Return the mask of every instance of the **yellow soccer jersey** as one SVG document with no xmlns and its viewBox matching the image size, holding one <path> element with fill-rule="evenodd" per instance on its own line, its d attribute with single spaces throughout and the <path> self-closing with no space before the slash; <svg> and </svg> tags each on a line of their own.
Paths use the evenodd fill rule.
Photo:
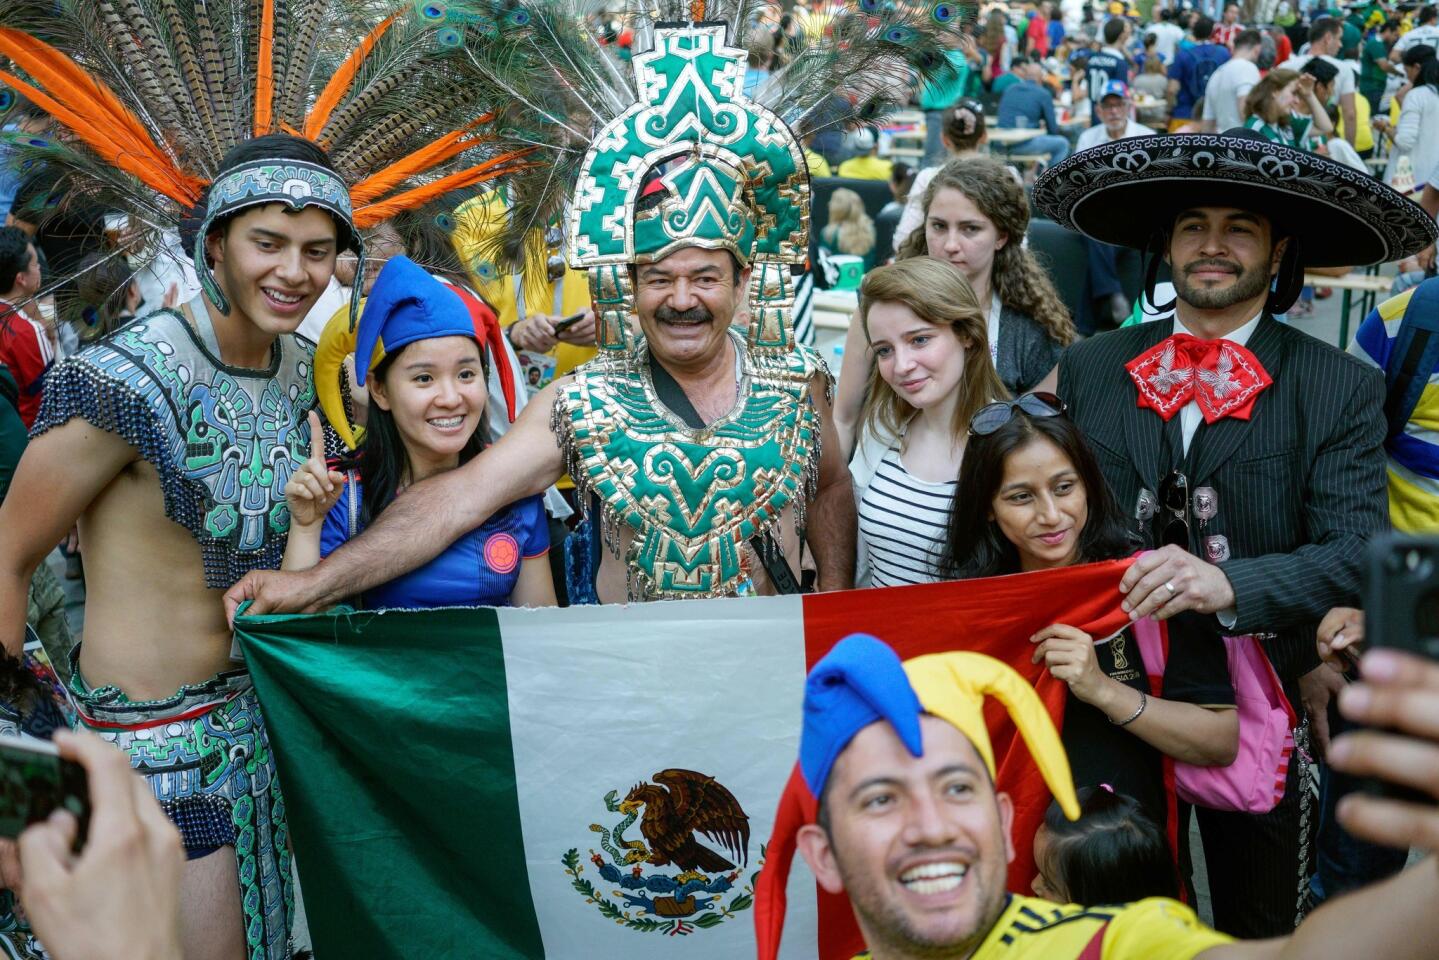
<svg viewBox="0 0 1439 960">
<path fill-rule="evenodd" d="M 1232 942 L 1232 938 L 1204 926 L 1189 907 L 1168 898 L 1151 898 L 1129 905 L 1087 908 L 1076 905 L 1061 905 L 1031 897 L 1011 896 L 1009 904 L 985 941 L 972 956 L 971 960 L 1162 960 L 1191 960 L 1203 951 Z M 1097 936 L 1102 937 L 1097 952 L 1091 945 Z M 869 960 L 870 954 L 861 954 L 854 960 Z"/>
</svg>

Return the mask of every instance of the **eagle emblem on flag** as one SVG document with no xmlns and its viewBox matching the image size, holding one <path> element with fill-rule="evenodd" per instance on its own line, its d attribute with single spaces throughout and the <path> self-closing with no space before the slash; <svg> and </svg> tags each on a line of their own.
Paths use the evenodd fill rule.
<svg viewBox="0 0 1439 960">
<path fill-rule="evenodd" d="M 673 768 L 660 771 L 631 788 L 621 801 L 615 789 L 603 797 L 605 811 L 622 816 L 618 821 L 588 825 L 598 836 L 598 850 L 590 849 L 588 858 L 603 884 L 614 886 L 612 901 L 587 876 L 578 848 L 569 849 L 560 860 L 573 888 L 596 906 L 602 917 L 637 931 L 684 935 L 721 924 L 753 906 L 753 884 L 763 863 L 764 847 L 747 881 L 744 874 L 749 865 L 750 826 L 748 816 L 733 793 L 713 777 L 693 770 Z"/>
</svg>

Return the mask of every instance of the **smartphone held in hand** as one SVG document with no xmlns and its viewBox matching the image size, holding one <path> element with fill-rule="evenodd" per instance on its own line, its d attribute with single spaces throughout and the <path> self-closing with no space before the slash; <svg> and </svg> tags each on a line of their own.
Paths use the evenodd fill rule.
<svg viewBox="0 0 1439 960">
<path fill-rule="evenodd" d="M 82 846 L 86 835 L 90 812 L 89 794 L 86 773 L 78 763 L 62 758 L 54 744 L 31 738 L 0 735 L 0 836 L 15 837 L 29 825 L 46 819 L 57 809 L 67 809 L 78 821 L 76 850 Z"/>
<path fill-rule="evenodd" d="M 1366 645 L 1374 648 L 1387 647 L 1439 662 L 1439 537 L 1392 534 L 1377 538 L 1369 544 L 1363 599 Z M 1421 791 L 1397 786 L 1381 780 L 1369 779 L 1364 782 L 1363 789 L 1370 794 L 1413 803 L 1428 804 L 1433 800 Z"/>
</svg>

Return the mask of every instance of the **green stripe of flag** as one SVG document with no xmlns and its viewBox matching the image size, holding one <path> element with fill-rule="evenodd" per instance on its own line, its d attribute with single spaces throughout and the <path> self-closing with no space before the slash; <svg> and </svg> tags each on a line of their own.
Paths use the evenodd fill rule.
<svg viewBox="0 0 1439 960">
<path fill-rule="evenodd" d="M 503 652 L 494 610 L 448 609 L 422 612 L 363 612 L 345 616 L 239 618 L 235 626 L 268 721 L 298 864 L 303 871 L 305 903 L 313 944 L 319 958 L 471 957 L 540 959 L 545 954 L 532 904 L 516 792 Z"/>
</svg>

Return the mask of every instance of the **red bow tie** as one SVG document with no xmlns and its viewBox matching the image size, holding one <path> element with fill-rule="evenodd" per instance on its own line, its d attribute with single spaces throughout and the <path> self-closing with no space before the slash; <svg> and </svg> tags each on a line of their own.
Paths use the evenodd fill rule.
<svg viewBox="0 0 1439 960">
<path fill-rule="evenodd" d="M 1125 365 L 1138 390 L 1138 406 L 1152 408 L 1166 421 L 1191 400 L 1197 401 L 1206 422 L 1211 424 L 1226 416 L 1249 420 L 1256 397 L 1273 382 L 1255 355 L 1244 347 L 1229 340 L 1202 340 L 1188 334 L 1173 334 Z"/>
</svg>

